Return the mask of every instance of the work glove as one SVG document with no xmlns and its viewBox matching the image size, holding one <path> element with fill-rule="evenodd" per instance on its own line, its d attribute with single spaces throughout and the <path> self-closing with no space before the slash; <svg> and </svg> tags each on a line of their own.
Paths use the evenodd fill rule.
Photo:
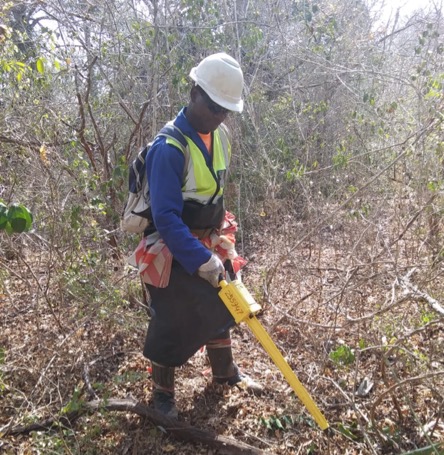
<svg viewBox="0 0 444 455">
<path fill-rule="evenodd" d="M 208 261 L 200 266 L 197 272 L 200 277 L 208 281 L 212 286 L 217 288 L 219 283 L 219 278 L 222 273 L 223 277 L 225 274 L 225 269 L 223 264 L 220 258 L 217 255 L 213 254 Z"/>
</svg>

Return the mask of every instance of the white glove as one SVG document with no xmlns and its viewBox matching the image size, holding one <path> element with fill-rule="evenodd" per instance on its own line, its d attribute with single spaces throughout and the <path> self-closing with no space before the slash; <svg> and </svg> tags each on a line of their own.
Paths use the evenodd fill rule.
<svg viewBox="0 0 444 455">
<path fill-rule="evenodd" d="M 200 266 L 197 272 L 200 277 L 208 281 L 212 286 L 217 288 L 219 283 L 219 277 L 221 274 L 225 277 L 225 269 L 223 264 L 220 258 L 217 255 L 213 254 L 208 261 Z"/>
</svg>

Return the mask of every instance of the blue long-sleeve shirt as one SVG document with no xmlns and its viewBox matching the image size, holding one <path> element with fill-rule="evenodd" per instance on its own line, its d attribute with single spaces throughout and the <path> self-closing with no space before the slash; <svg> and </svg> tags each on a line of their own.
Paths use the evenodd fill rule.
<svg viewBox="0 0 444 455">
<path fill-rule="evenodd" d="M 165 137 L 157 137 L 154 142 L 147 156 L 146 168 L 150 194 L 151 208 L 154 225 L 176 260 L 183 266 L 188 273 L 193 274 L 199 267 L 210 259 L 212 253 L 200 243 L 201 242 L 192 235 L 189 228 L 185 225 L 181 218 L 184 203 L 182 195 L 182 188 L 185 159 L 184 155 L 177 147 L 167 144 Z M 174 124 L 197 145 L 205 157 L 207 164 L 211 164 L 211 157 L 198 133 L 190 124 L 185 116 L 186 108 L 183 108 L 174 121 Z"/>
</svg>

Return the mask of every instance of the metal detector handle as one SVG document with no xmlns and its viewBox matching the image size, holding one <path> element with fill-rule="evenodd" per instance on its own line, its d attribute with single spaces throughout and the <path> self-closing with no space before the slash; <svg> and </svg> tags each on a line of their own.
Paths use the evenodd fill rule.
<svg viewBox="0 0 444 455">
<path fill-rule="evenodd" d="M 250 328 L 263 347 L 284 376 L 287 381 L 322 430 L 326 430 L 329 426 L 328 422 L 308 392 L 299 380 L 278 349 L 264 328 L 255 316 L 261 309 L 260 305 L 256 303 L 254 299 L 243 284 L 239 281 L 233 281 L 229 283 L 222 279 L 219 284 L 221 288 L 218 294 L 234 318 L 236 323 L 245 322 Z"/>
</svg>

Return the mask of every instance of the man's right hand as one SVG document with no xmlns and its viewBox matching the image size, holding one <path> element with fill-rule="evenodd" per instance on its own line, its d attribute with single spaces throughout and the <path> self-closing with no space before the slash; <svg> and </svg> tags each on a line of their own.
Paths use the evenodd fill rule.
<svg viewBox="0 0 444 455">
<path fill-rule="evenodd" d="M 208 261 L 200 266 L 197 272 L 200 277 L 208 281 L 213 287 L 217 288 L 219 283 L 219 278 L 221 274 L 225 277 L 225 269 L 223 264 L 220 258 L 217 255 L 213 254 Z"/>
</svg>

